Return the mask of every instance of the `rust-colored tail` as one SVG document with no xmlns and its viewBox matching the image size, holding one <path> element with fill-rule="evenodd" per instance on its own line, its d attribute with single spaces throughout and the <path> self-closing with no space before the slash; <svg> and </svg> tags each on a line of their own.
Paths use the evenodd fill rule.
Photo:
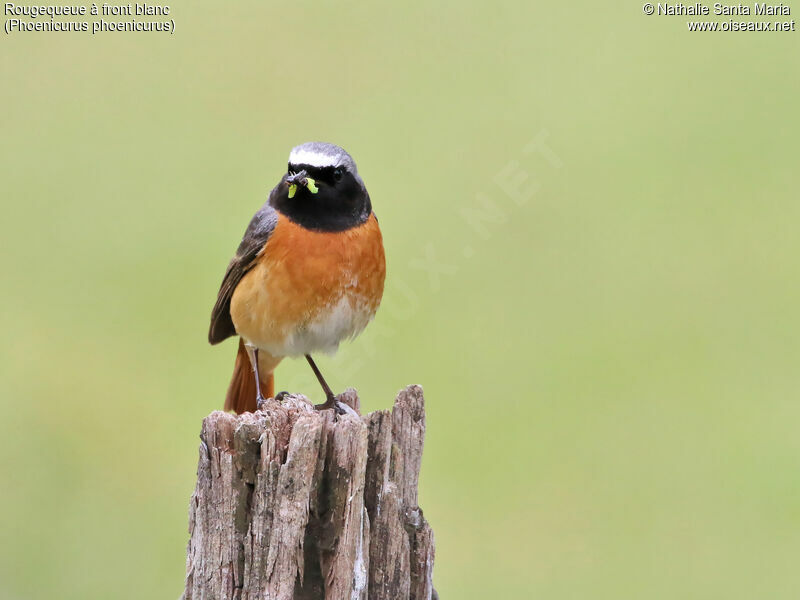
<svg viewBox="0 0 800 600">
<path fill-rule="evenodd" d="M 233 374 L 228 388 L 224 407 L 226 411 L 233 410 L 238 414 L 245 412 L 254 412 L 256 408 L 256 386 L 251 364 L 243 342 L 240 338 Z M 273 359 L 269 356 L 265 357 L 259 356 L 261 392 L 266 399 L 274 396 L 274 377 L 272 371 L 279 361 L 272 365 Z M 265 373 L 265 366 L 269 367 L 268 373 Z"/>
</svg>

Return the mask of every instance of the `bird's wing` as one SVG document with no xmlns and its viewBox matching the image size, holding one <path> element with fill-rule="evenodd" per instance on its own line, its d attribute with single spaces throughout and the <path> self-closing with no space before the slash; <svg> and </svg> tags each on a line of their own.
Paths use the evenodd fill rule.
<svg viewBox="0 0 800 600">
<path fill-rule="evenodd" d="M 235 328 L 230 314 L 230 307 L 231 299 L 235 289 L 243 277 L 254 265 L 256 259 L 274 230 L 278 219 L 278 214 L 273 207 L 266 203 L 252 218 L 234 257 L 228 266 L 218 293 L 218 297 L 212 312 L 208 339 L 211 344 L 216 344 L 236 334 Z"/>
</svg>

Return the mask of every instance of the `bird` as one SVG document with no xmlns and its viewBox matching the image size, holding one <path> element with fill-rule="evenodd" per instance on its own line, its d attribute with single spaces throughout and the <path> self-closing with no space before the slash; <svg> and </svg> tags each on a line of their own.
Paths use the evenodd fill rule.
<svg viewBox="0 0 800 600">
<path fill-rule="evenodd" d="M 386 268 L 382 234 L 365 185 L 350 154 L 335 144 L 309 141 L 290 150 L 287 170 L 269 194 L 266 202 L 253 216 L 233 257 L 226 270 L 212 311 L 208 339 L 213 346 L 230 337 L 239 336 L 239 342 L 233 373 L 226 395 L 224 408 L 239 413 L 256 411 L 268 397 L 275 397 L 274 370 L 283 359 L 305 357 L 321 386 L 327 400 L 316 409 L 343 409 L 315 363 L 312 353 L 334 354 L 341 342 L 358 336 L 375 316 L 383 295 Z"/>
</svg>

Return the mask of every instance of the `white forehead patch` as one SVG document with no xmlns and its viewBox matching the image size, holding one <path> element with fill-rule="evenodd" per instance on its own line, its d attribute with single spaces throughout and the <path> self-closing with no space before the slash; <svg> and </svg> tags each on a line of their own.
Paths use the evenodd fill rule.
<svg viewBox="0 0 800 600">
<path fill-rule="evenodd" d="M 289 157 L 289 164 L 295 165 L 304 164 L 316 167 L 335 167 L 342 166 L 345 161 L 345 156 L 341 155 L 332 155 L 315 151 L 307 148 L 299 147 L 292 150 Z"/>
</svg>

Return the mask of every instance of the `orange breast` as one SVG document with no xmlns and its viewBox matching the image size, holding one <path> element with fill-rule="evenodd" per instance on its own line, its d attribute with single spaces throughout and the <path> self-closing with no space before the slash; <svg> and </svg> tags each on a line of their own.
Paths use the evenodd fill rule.
<svg viewBox="0 0 800 600">
<path fill-rule="evenodd" d="M 275 356 L 298 355 L 320 351 L 333 352 L 341 340 L 358 334 L 375 314 L 382 296 L 385 276 L 385 260 L 380 230 L 374 214 L 363 225 L 341 232 L 316 232 L 305 229 L 281 216 L 254 267 L 243 278 L 234 292 L 231 304 L 231 315 L 237 331 L 245 340 Z"/>
</svg>

